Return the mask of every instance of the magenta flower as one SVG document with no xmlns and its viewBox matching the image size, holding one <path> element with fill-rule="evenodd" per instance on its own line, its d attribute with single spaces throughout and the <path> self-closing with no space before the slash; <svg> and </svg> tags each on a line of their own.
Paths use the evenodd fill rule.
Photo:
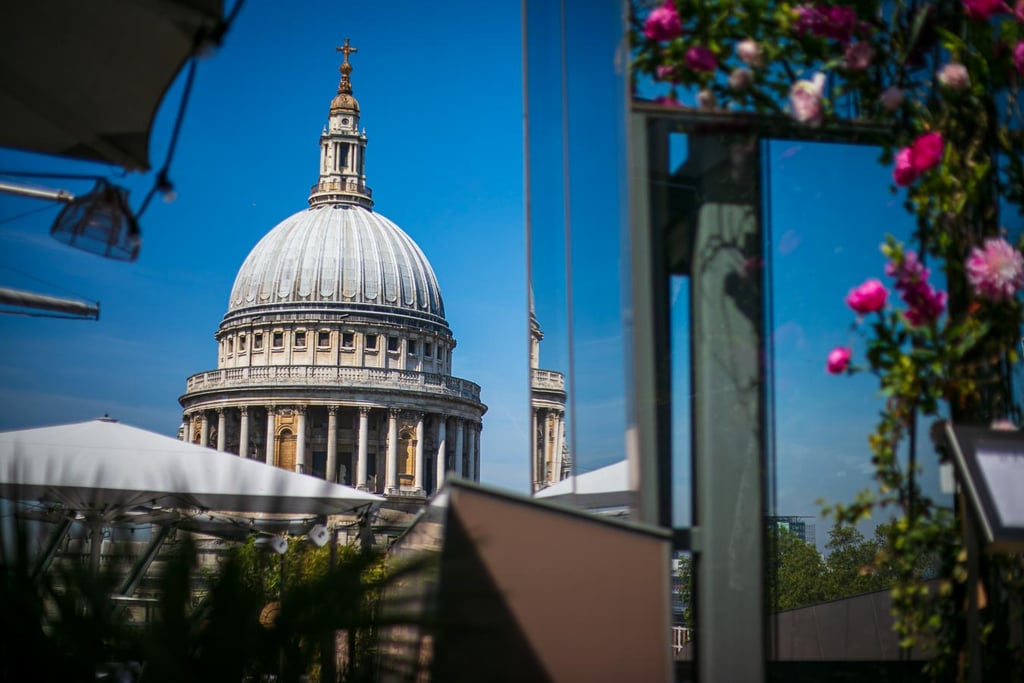
<svg viewBox="0 0 1024 683">
<path fill-rule="evenodd" d="M 829 374 L 840 374 L 848 369 L 852 354 L 850 348 L 841 347 L 837 347 L 828 353 L 826 369 Z"/>
<path fill-rule="evenodd" d="M 654 103 L 665 106 L 679 107 L 683 106 L 674 95 L 667 96 L 658 96 L 653 99 Z"/>
<path fill-rule="evenodd" d="M 713 72 L 717 67 L 717 60 L 714 54 L 707 47 L 701 46 L 695 46 L 688 49 L 685 55 L 685 61 L 688 67 L 693 70 L 699 72 Z"/>
<path fill-rule="evenodd" d="M 942 134 L 936 130 L 919 136 L 913 143 L 911 147 L 912 152 L 911 159 L 914 169 L 920 174 L 932 169 L 941 163 L 944 146 L 944 140 Z"/>
<path fill-rule="evenodd" d="M 1014 48 L 1012 56 L 1014 66 L 1019 74 L 1024 75 L 1024 40 L 1018 42 Z"/>
<path fill-rule="evenodd" d="M 901 149 L 896 153 L 894 158 L 895 164 L 893 170 L 893 179 L 896 185 L 902 187 L 907 187 L 917 180 L 918 175 L 913 166 L 911 158 L 912 152 L 911 148 L 907 147 Z"/>
<path fill-rule="evenodd" d="M 675 68 L 669 65 L 658 65 L 655 70 L 655 76 L 656 80 L 670 82 L 674 83 L 679 81 Z"/>
<path fill-rule="evenodd" d="M 796 8 L 797 17 L 794 23 L 794 28 L 798 34 L 808 34 L 823 38 L 835 39 L 842 46 L 848 45 L 855 33 L 859 32 L 863 27 L 856 14 L 854 8 L 847 6 L 819 7 L 808 5 L 804 5 Z"/>
<path fill-rule="evenodd" d="M 963 0 L 963 6 L 965 11 L 969 18 L 976 21 L 986 21 L 995 15 L 1008 10 L 1009 8 L 1003 0 Z"/>
<path fill-rule="evenodd" d="M 944 140 L 941 132 L 933 131 L 920 136 L 908 147 L 899 149 L 894 157 L 893 179 L 898 186 L 905 187 L 913 183 L 925 172 L 938 166 L 941 162 L 944 146 Z"/>
<path fill-rule="evenodd" d="M 849 292 L 845 300 L 848 306 L 860 315 L 879 311 L 884 307 L 889 293 L 882 283 L 876 279 L 869 279 Z"/>
<path fill-rule="evenodd" d="M 822 101 L 825 79 L 825 75 L 817 72 L 811 81 L 801 80 L 793 84 L 790 91 L 790 104 L 792 116 L 796 121 L 812 126 L 820 125 L 823 114 Z"/>
<path fill-rule="evenodd" d="M 668 41 L 682 35 L 682 25 L 678 13 L 670 0 L 662 6 L 653 10 L 648 16 L 645 22 L 644 33 L 648 39 L 659 41 Z"/>
<path fill-rule="evenodd" d="M 845 69 L 852 71 L 861 71 L 867 69 L 870 65 L 874 55 L 874 51 L 869 42 L 861 41 L 849 46 L 845 52 L 843 65 Z"/>
<path fill-rule="evenodd" d="M 951 62 L 944 65 L 937 73 L 937 79 L 941 85 L 951 90 L 960 91 L 967 89 L 970 85 L 970 78 L 967 68 L 962 64 L 955 62 Z"/>
<path fill-rule="evenodd" d="M 936 290 L 927 282 L 930 272 L 918 259 L 916 252 L 909 251 L 904 254 L 900 263 L 888 263 L 885 269 L 887 276 L 895 278 L 895 288 L 900 292 L 901 298 L 907 306 L 905 317 L 912 326 L 921 326 L 935 322 L 945 309 L 948 294 Z"/>
<path fill-rule="evenodd" d="M 838 375 L 845 372 L 850 366 L 850 357 L 854 353 L 849 349 L 842 346 L 838 346 L 832 350 L 828 351 L 828 357 L 825 363 L 825 370 L 827 370 L 829 375 Z"/>
<path fill-rule="evenodd" d="M 985 240 L 983 248 L 974 247 L 966 262 L 967 278 L 977 296 L 996 302 L 1010 300 L 1024 284 L 1024 258 L 1018 250 L 1001 238 L 990 238 Z"/>
</svg>

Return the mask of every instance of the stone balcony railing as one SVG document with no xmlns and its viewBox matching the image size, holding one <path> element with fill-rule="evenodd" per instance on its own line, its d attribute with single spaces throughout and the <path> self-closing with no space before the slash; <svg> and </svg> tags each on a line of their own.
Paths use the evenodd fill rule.
<svg viewBox="0 0 1024 683">
<path fill-rule="evenodd" d="M 564 374 L 556 371 L 537 369 L 533 369 L 531 375 L 531 389 L 553 390 L 553 391 L 565 392 L 565 381 Z"/>
<path fill-rule="evenodd" d="M 301 365 L 297 366 L 259 366 L 221 369 L 198 373 L 189 377 L 186 383 L 186 395 L 215 390 L 272 386 L 340 387 L 358 389 L 402 390 L 416 391 L 480 402 L 480 386 L 472 382 L 448 375 L 393 369 Z"/>
</svg>

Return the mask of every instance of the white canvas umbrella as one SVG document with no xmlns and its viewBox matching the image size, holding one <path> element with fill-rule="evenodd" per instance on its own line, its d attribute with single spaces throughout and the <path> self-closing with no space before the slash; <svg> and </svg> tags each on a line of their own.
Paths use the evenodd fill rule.
<svg viewBox="0 0 1024 683">
<path fill-rule="evenodd" d="M 591 509 L 624 507 L 632 505 L 634 498 L 628 486 L 628 470 L 627 461 L 621 461 L 595 470 L 565 479 L 535 493 L 535 498 Z"/>
<path fill-rule="evenodd" d="M 336 514 L 382 501 L 381 496 L 188 443 L 106 419 L 87 422 L 33 429 L 0 432 L 0 497 L 14 500 L 37 501 L 80 513 L 88 518 L 109 521 L 136 507 L 318 515 Z"/>
</svg>

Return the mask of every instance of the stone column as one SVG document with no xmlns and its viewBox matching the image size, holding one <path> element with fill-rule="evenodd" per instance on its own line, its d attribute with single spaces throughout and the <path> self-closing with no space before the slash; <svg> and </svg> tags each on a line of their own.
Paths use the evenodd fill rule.
<svg viewBox="0 0 1024 683">
<path fill-rule="evenodd" d="M 239 447 L 238 453 L 240 457 L 248 458 L 249 426 L 248 406 L 242 406 L 240 409 L 240 424 Z"/>
<path fill-rule="evenodd" d="M 295 471 L 301 473 L 306 472 L 306 406 L 299 406 L 296 408 L 297 416 L 296 439 L 296 458 Z"/>
<path fill-rule="evenodd" d="M 424 492 L 424 471 L 425 467 L 424 448 L 424 413 L 417 412 L 415 463 L 414 484 L 415 491 Z"/>
<path fill-rule="evenodd" d="M 435 464 L 436 474 L 434 492 L 440 489 L 443 483 L 447 469 L 446 446 L 447 416 L 443 415 L 438 415 L 439 420 L 437 428 L 437 450 Z"/>
<path fill-rule="evenodd" d="M 537 492 L 543 485 L 541 475 L 543 468 L 542 458 L 543 452 L 538 443 L 538 426 L 539 409 L 532 409 L 532 431 L 530 437 L 532 492 Z"/>
<path fill-rule="evenodd" d="M 392 408 L 389 412 L 386 473 L 386 483 L 385 494 L 389 489 L 398 489 L 398 478 L 397 474 L 398 466 L 398 437 L 397 422 L 399 410 Z"/>
<path fill-rule="evenodd" d="M 226 431 L 225 427 L 226 423 L 224 408 L 218 408 L 217 411 L 218 415 L 217 438 L 217 450 L 222 452 L 225 450 L 226 436 Z"/>
<path fill-rule="evenodd" d="M 326 461 L 326 480 L 330 482 L 337 482 L 337 414 L 338 406 L 328 406 L 327 446 Z"/>
<path fill-rule="evenodd" d="M 455 438 L 455 455 L 454 470 L 460 477 L 464 477 L 464 459 L 463 455 L 464 439 L 464 420 L 461 418 L 455 418 L 455 425 L 456 429 Z"/>
<path fill-rule="evenodd" d="M 360 407 L 359 412 L 358 435 L 358 452 L 355 470 L 355 478 L 354 483 L 361 489 L 366 489 L 368 453 L 368 416 L 371 409 L 368 407 Z M 389 448 L 389 459 L 390 457 L 390 446 Z"/>
<path fill-rule="evenodd" d="M 478 480 L 477 465 L 477 454 L 479 442 L 479 435 L 477 423 L 471 422 L 469 425 L 469 445 L 467 457 L 468 457 L 467 478 L 472 481 Z"/>
<path fill-rule="evenodd" d="M 474 427 L 475 432 L 474 447 L 474 463 L 473 467 L 474 481 L 479 481 L 480 477 L 481 444 L 482 422 L 477 422 Z"/>
<path fill-rule="evenodd" d="M 201 412 L 200 437 L 200 445 L 207 448 L 209 437 L 209 423 L 206 411 Z"/>
<path fill-rule="evenodd" d="M 275 416 L 273 406 L 267 406 L 267 435 L 265 461 L 267 465 L 274 465 L 275 459 Z"/>
<path fill-rule="evenodd" d="M 556 483 L 561 480 L 563 462 L 562 458 L 564 442 L 564 414 L 555 413 L 554 424 L 555 433 L 554 436 L 554 446 L 553 471 L 550 477 L 551 483 Z"/>
<path fill-rule="evenodd" d="M 185 426 L 184 433 L 185 443 L 192 443 L 193 437 L 193 427 L 192 416 L 186 413 L 183 417 L 183 422 Z"/>
<path fill-rule="evenodd" d="M 553 425 L 554 421 L 553 412 L 550 410 L 545 410 L 543 420 L 544 429 L 543 452 L 542 482 L 547 485 L 553 482 L 551 473 L 554 457 L 553 453 L 554 431 Z"/>
</svg>

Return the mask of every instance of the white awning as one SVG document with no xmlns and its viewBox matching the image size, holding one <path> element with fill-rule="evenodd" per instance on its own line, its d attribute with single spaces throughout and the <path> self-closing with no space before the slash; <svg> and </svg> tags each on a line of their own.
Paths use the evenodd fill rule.
<svg viewBox="0 0 1024 683">
<path fill-rule="evenodd" d="M 385 500 L 380 496 L 203 447 L 105 419 L 88 422 L 0 433 L 0 497 L 24 501 L 36 501 L 106 520 L 137 507 L 318 515 L 336 514 Z"/>
<path fill-rule="evenodd" d="M 628 486 L 628 462 L 624 460 L 613 464 L 563 480 L 537 492 L 534 497 L 554 502 L 562 502 L 578 507 L 594 509 L 631 506 L 634 497 Z"/>
</svg>

